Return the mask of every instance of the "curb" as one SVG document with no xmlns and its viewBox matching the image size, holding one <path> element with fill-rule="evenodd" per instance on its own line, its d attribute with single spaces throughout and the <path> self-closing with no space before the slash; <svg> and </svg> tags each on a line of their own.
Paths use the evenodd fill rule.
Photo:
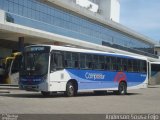
<svg viewBox="0 0 160 120">
<path fill-rule="evenodd" d="M 0 84 L 0 90 L 1 90 L 5 89 L 3 90 L 8 89 L 6 90 L 11 89 L 19 89 L 19 86 L 18 85 L 14 85 L 4 84 Z"/>
<path fill-rule="evenodd" d="M 10 91 L 8 90 L 0 90 L 0 93 L 10 93 Z"/>
</svg>

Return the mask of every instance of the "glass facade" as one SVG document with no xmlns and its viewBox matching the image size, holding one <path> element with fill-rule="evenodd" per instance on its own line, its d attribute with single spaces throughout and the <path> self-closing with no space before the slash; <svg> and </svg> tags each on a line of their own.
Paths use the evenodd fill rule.
<svg viewBox="0 0 160 120">
<path fill-rule="evenodd" d="M 30 27 L 62 35 L 75 38 L 94 43 L 102 45 L 110 45 L 108 46 L 116 45 L 129 49 L 137 50 L 142 52 L 151 54 L 152 56 L 154 53 L 154 45 L 151 44 L 140 40 L 128 35 L 124 34 L 119 31 L 114 30 L 107 26 L 79 15 L 63 9 L 56 6 L 50 6 L 41 2 L 40 0 L 0 0 L 0 9 L 2 9 L 7 12 L 6 13 L 6 19 L 9 23 L 10 22 Z"/>
</svg>

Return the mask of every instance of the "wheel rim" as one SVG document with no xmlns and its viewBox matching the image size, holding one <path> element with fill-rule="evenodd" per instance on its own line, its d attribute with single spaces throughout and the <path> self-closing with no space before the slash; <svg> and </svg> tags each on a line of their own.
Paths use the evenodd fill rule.
<svg viewBox="0 0 160 120">
<path fill-rule="evenodd" d="M 124 83 L 121 83 L 120 86 L 120 91 L 119 89 L 120 94 L 124 95 L 125 93 L 126 95 L 126 87 Z"/>
<path fill-rule="evenodd" d="M 121 94 L 124 94 L 125 92 L 125 88 L 123 84 L 121 87 Z"/>
<path fill-rule="evenodd" d="M 69 95 L 73 95 L 74 93 L 74 87 L 71 85 L 70 84 L 68 91 Z"/>
</svg>

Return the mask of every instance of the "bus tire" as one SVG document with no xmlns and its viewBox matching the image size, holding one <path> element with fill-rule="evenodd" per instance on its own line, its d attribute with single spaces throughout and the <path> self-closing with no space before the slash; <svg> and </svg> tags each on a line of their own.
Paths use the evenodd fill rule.
<svg viewBox="0 0 160 120">
<path fill-rule="evenodd" d="M 127 84 L 124 82 L 120 82 L 119 84 L 118 91 L 119 95 L 126 95 L 127 93 Z"/>
<path fill-rule="evenodd" d="M 77 94 L 77 90 L 75 84 L 74 83 L 70 81 L 71 82 L 68 82 L 66 86 L 66 90 L 65 95 L 68 97 L 72 97 L 76 95 Z"/>
<path fill-rule="evenodd" d="M 41 94 L 46 97 L 50 96 L 51 94 L 51 92 L 41 91 Z"/>
</svg>

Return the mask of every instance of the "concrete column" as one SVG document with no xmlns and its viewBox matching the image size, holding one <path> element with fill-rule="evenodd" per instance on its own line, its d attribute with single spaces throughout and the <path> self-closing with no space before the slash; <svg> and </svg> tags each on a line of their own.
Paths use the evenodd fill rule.
<svg viewBox="0 0 160 120">
<path fill-rule="evenodd" d="M 18 50 L 22 52 L 23 52 L 24 48 L 24 37 L 19 37 L 18 40 Z"/>
<path fill-rule="evenodd" d="M 5 17 L 5 12 L 4 11 L 0 9 L 0 23 L 3 23 L 4 25 Z"/>
<path fill-rule="evenodd" d="M 108 20 L 112 20 L 116 22 L 119 22 L 120 12 L 120 5 L 119 0 L 97 0 L 97 2 L 99 5 L 99 11 L 100 9 L 99 13 L 100 15 L 104 17 L 104 18 Z"/>
</svg>

